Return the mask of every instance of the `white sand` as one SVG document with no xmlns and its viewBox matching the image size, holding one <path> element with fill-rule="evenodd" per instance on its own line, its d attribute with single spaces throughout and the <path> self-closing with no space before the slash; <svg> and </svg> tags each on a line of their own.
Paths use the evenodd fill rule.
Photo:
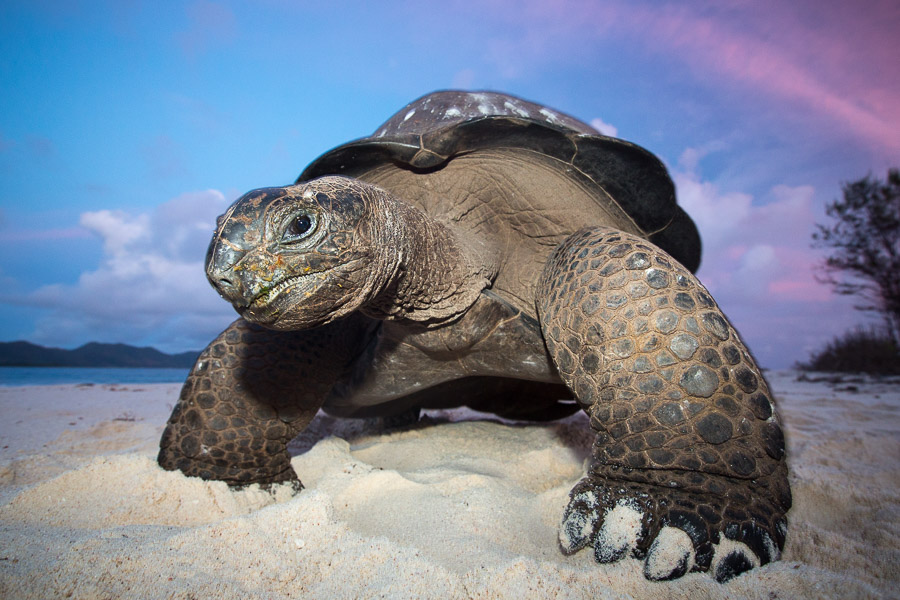
<svg viewBox="0 0 900 600">
<path fill-rule="evenodd" d="M 900 592 L 900 383 L 854 382 L 839 384 L 795 382 L 796 373 L 781 372 L 770 375 L 787 427 L 795 503 L 784 560 L 749 572 L 722 586 L 706 575 L 690 574 L 675 582 L 651 583 L 643 579 L 641 563 L 629 558 L 612 565 L 597 565 L 588 550 L 566 558 L 557 548 L 557 527 L 571 487 L 579 479 L 591 439 L 583 416 L 545 425 L 512 425 L 487 420 L 467 411 L 432 412 L 418 428 L 385 434 L 374 421 L 339 421 L 320 415 L 309 432 L 295 442 L 294 466 L 307 488 L 296 497 L 283 489 L 276 498 L 258 490 L 231 492 L 224 484 L 203 482 L 159 469 L 154 461 L 159 434 L 178 393 L 178 385 L 0 388 L 0 597 L 5 598 L 584 598 L 888 598 Z"/>
</svg>

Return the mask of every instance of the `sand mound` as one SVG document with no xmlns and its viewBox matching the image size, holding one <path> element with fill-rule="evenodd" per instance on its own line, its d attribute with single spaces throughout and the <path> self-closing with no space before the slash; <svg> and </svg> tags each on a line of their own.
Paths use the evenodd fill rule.
<svg viewBox="0 0 900 600">
<path fill-rule="evenodd" d="M 864 380 L 849 386 L 836 382 L 797 382 L 795 374 L 784 372 L 771 377 L 787 426 L 795 503 L 784 561 L 751 571 L 722 586 L 700 573 L 669 583 L 648 583 L 636 559 L 600 566 L 587 551 L 565 558 L 557 548 L 557 527 L 571 487 L 580 477 L 591 440 L 583 415 L 544 425 L 521 425 L 483 419 L 467 411 L 434 411 L 416 428 L 385 433 L 375 421 L 337 421 L 322 414 L 295 444 L 293 464 L 307 488 L 296 495 L 285 485 L 272 494 L 253 487 L 240 492 L 159 469 L 154 460 L 155 447 L 178 386 L 18 388 L 0 390 L 0 408 L 7 419 L 0 427 L 0 592 L 3 598 L 93 597 L 144 598 L 349 598 L 805 598 L 892 597 L 900 574 L 900 385 Z"/>
</svg>

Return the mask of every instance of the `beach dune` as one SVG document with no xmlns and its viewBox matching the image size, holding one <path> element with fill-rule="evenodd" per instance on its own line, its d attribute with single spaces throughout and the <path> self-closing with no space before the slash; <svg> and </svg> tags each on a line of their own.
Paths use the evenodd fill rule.
<svg viewBox="0 0 900 600">
<path fill-rule="evenodd" d="M 7 598 L 379 598 L 896 598 L 900 565 L 900 382 L 857 378 L 798 382 L 798 372 L 783 371 L 768 374 L 786 426 L 794 503 L 783 560 L 746 573 L 723 585 L 697 572 L 674 582 L 646 582 L 637 559 L 599 566 L 587 550 L 566 558 L 557 547 L 557 528 L 571 488 L 581 476 L 592 438 L 584 415 L 546 424 L 511 423 L 467 410 L 428 411 L 417 426 L 386 431 L 378 420 L 337 420 L 322 414 L 292 445 L 293 465 L 306 487 L 297 495 L 284 485 L 270 493 L 255 486 L 239 491 L 160 469 L 155 462 L 158 440 L 180 387 L 176 385 L 63 386 L 0 388 L 0 597 Z"/>
</svg>

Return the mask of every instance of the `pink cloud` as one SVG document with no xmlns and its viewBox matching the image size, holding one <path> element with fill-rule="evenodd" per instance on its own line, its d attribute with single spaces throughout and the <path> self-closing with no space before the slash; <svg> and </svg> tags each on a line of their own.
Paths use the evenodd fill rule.
<svg viewBox="0 0 900 600">
<path fill-rule="evenodd" d="M 819 282 L 815 278 L 815 265 L 821 262 L 823 256 L 808 248 L 800 248 L 784 246 L 776 249 L 777 262 L 778 266 L 767 286 L 768 293 L 775 297 L 788 301 L 794 301 L 812 303 L 827 303 L 833 301 L 835 297 L 830 287 Z M 803 237 L 800 241 L 805 242 L 808 238 Z"/>
<path fill-rule="evenodd" d="M 733 84 L 746 95 L 788 100 L 799 110 L 824 120 L 822 126 L 850 133 L 881 151 L 900 152 L 900 80 L 896 66 L 898 53 L 897 30 L 900 25 L 900 10 L 896 0 L 868 0 L 864 6 L 857 3 L 804 0 L 788 3 L 775 0 L 729 3 L 698 2 L 676 3 L 575 0 L 496 0 L 483 4 L 484 13 L 517 29 L 514 36 L 486 41 L 488 55 L 502 75 L 511 77 L 550 60 L 562 60 L 561 51 L 571 55 L 573 39 L 586 46 L 595 40 L 626 40 L 647 52 L 678 61 L 692 69 L 697 79 L 718 86 Z"/>
<path fill-rule="evenodd" d="M 591 120 L 590 125 L 595 129 L 604 135 L 612 137 L 618 137 L 618 128 L 604 121 L 599 117 Z"/>
<path fill-rule="evenodd" d="M 776 186 L 766 197 L 767 203 L 756 202 L 748 194 L 722 193 L 714 183 L 703 181 L 693 172 L 677 171 L 674 175 L 680 203 L 697 223 L 703 242 L 703 260 L 699 274 L 700 278 L 722 304 L 756 302 L 762 306 L 781 301 L 829 302 L 832 298 L 829 288 L 818 283 L 813 276 L 813 266 L 822 258 L 809 247 L 811 231 L 816 218 L 813 211 L 814 191 L 810 186 Z"/>
<path fill-rule="evenodd" d="M 776 186 L 760 200 L 746 194 L 724 193 L 713 183 L 701 180 L 693 170 L 676 170 L 673 174 L 680 203 L 697 223 L 703 242 L 703 260 L 698 276 L 765 366 L 783 368 L 824 345 L 826 341 L 864 319 L 864 315 L 852 310 L 852 301 L 834 295 L 829 287 L 816 281 L 813 267 L 823 259 L 809 244 L 812 225 L 820 216 L 814 210 L 814 190 L 808 186 Z"/>
<path fill-rule="evenodd" d="M 768 286 L 768 292 L 774 296 L 785 299 L 803 302 L 815 301 L 822 302 L 829 300 L 831 295 L 824 286 L 817 282 L 808 280 L 800 281 L 789 279 L 782 279 L 771 281 Z"/>
<path fill-rule="evenodd" d="M 699 15 L 690 7 L 668 5 L 659 10 L 637 8 L 629 21 L 640 20 L 657 50 L 678 49 L 697 72 L 712 70 L 757 90 L 797 101 L 810 109 L 827 116 L 837 127 L 845 127 L 886 150 L 900 151 L 900 87 L 890 75 L 896 70 L 891 66 L 896 60 L 897 45 L 892 30 L 889 38 L 879 34 L 883 31 L 869 7 L 865 12 L 856 8 L 852 14 L 825 6 L 819 7 L 817 29 L 811 29 L 790 10 L 775 4 L 765 3 L 754 12 L 738 11 L 737 18 L 708 17 Z M 868 62 L 892 54 L 892 58 L 878 78 L 864 79 L 844 68 L 857 62 Z M 857 36 L 848 44 L 845 18 L 855 25 Z M 883 6 L 884 12 L 897 12 L 894 8 Z M 884 48 L 893 48 L 893 53 L 885 55 Z"/>
</svg>

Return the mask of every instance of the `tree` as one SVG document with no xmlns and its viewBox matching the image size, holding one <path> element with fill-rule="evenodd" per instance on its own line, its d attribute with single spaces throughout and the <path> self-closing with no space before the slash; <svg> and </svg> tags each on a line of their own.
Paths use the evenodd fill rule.
<svg viewBox="0 0 900 600">
<path fill-rule="evenodd" d="M 842 185 L 843 199 L 826 204 L 826 214 L 836 221 L 830 226 L 816 224 L 817 231 L 813 233 L 813 247 L 828 248 L 833 251 L 819 268 L 822 274 L 817 280 L 832 285 L 837 294 L 858 296 L 862 301 L 855 309 L 880 312 L 896 347 L 900 345 L 900 169 L 889 169 L 885 181 L 867 176 L 860 180 Z"/>
</svg>

